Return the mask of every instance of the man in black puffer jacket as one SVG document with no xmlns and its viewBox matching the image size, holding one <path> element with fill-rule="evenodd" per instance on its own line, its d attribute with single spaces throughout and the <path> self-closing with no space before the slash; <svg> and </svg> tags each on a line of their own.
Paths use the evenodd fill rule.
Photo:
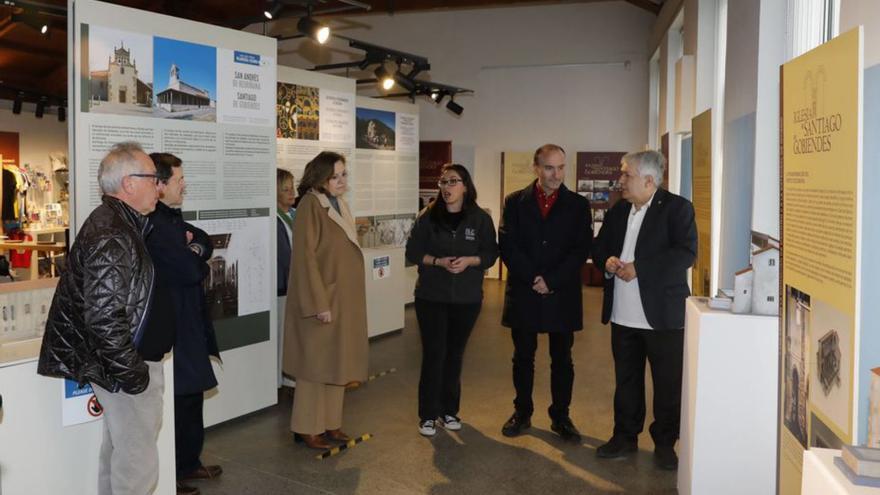
<svg viewBox="0 0 880 495">
<path fill-rule="evenodd" d="M 143 240 L 151 228 L 146 215 L 154 210 L 158 197 L 156 169 L 148 155 L 135 143 L 122 143 L 113 147 L 100 163 L 98 181 L 104 194 L 102 201 L 82 225 L 69 253 L 69 269 L 63 273 L 56 289 L 43 339 L 38 368 L 40 375 L 68 378 L 81 384 L 90 383 L 104 411 L 104 436 L 100 454 L 98 494 L 150 493 L 158 479 L 158 451 L 156 443 L 162 416 L 164 380 L 161 358 L 173 347 L 174 332 L 145 332 L 154 290 L 154 268 Z"/>
</svg>

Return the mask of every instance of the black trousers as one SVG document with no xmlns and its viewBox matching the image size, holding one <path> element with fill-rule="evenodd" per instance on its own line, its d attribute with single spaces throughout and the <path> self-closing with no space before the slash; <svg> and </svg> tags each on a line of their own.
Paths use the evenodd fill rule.
<svg viewBox="0 0 880 495">
<path fill-rule="evenodd" d="M 203 414 L 204 394 L 200 392 L 196 394 L 175 395 L 174 399 L 175 417 L 175 440 L 176 468 L 177 476 L 180 477 L 191 473 L 202 466 L 200 459 L 204 441 L 204 429 Z"/>
<path fill-rule="evenodd" d="M 614 398 L 614 435 L 633 441 L 643 430 L 646 411 L 645 386 L 645 369 L 646 359 L 650 364 L 653 383 L 653 403 L 654 421 L 648 429 L 657 446 L 672 446 L 679 437 L 681 401 L 682 366 L 684 329 L 660 330 L 642 330 L 612 323 L 612 349 L 615 365 L 616 388 Z"/>
<path fill-rule="evenodd" d="M 422 362 L 419 386 L 419 416 L 421 420 L 435 419 L 444 415 L 458 416 L 461 392 L 460 379 L 465 348 L 481 308 L 481 303 L 469 304 L 452 304 L 435 302 L 417 298 L 414 303 L 422 342 Z"/>
<path fill-rule="evenodd" d="M 552 332 L 547 334 L 549 343 L 549 352 L 551 359 L 551 391 L 552 403 L 548 410 L 549 415 L 554 421 L 564 419 L 569 416 L 569 408 L 571 401 L 574 376 L 574 370 L 571 352 L 574 340 L 574 332 Z M 534 410 L 532 395 L 534 379 L 534 359 L 537 347 L 537 333 L 513 328 L 511 332 L 514 345 L 513 368 L 513 380 L 516 392 L 514 406 L 517 413 L 522 416 L 531 416 Z"/>
</svg>

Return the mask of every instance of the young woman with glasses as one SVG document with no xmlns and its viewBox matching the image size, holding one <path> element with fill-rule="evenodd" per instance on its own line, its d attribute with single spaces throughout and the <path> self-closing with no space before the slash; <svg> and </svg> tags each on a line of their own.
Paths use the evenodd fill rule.
<svg viewBox="0 0 880 495">
<path fill-rule="evenodd" d="M 409 261 L 419 265 L 419 276 L 415 291 L 415 306 L 422 342 L 422 363 L 419 387 L 419 431 L 423 436 L 433 437 L 439 424 L 450 430 L 461 430 L 461 421 L 458 416 L 460 399 L 460 378 L 465 346 L 481 309 L 483 273 L 493 265 L 499 255 L 495 229 L 491 217 L 476 204 L 477 192 L 469 173 L 464 166 L 457 164 L 443 165 L 437 199 L 420 213 L 406 246 L 406 256 Z"/>
</svg>

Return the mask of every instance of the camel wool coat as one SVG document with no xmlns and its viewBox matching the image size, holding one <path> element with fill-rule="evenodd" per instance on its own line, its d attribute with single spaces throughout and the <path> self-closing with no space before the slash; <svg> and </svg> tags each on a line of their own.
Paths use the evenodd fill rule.
<svg viewBox="0 0 880 495">
<path fill-rule="evenodd" d="M 340 214 L 332 206 L 328 198 L 322 193 L 312 190 L 303 197 L 298 206 L 294 224 L 294 239 L 286 305 L 283 368 L 284 372 L 296 378 L 317 383 L 343 385 L 353 381 L 365 381 L 367 377 L 368 347 L 364 260 L 357 238 L 353 217 L 345 201 L 339 197 Z M 314 316 L 329 309 L 331 313 L 331 323 L 322 323 Z"/>
</svg>

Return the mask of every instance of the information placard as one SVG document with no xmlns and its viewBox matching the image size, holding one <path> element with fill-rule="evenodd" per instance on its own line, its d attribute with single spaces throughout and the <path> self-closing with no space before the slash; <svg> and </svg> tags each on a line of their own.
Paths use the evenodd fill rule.
<svg viewBox="0 0 880 495">
<path fill-rule="evenodd" d="M 782 70 L 782 226 L 781 230 L 783 307 L 781 323 L 782 362 L 780 379 L 779 436 L 780 494 L 800 494 L 803 449 L 813 447 L 837 448 L 853 442 L 858 427 L 854 422 L 854 363 L 860 335 L 858 318 L 860 301 L 859 278 L 860 257 L 859 242 L 860 212 L 858 208 L 861 174 L 862 35 L 860 29 L 855 29 L 785 64 Z"/>
</svg>

